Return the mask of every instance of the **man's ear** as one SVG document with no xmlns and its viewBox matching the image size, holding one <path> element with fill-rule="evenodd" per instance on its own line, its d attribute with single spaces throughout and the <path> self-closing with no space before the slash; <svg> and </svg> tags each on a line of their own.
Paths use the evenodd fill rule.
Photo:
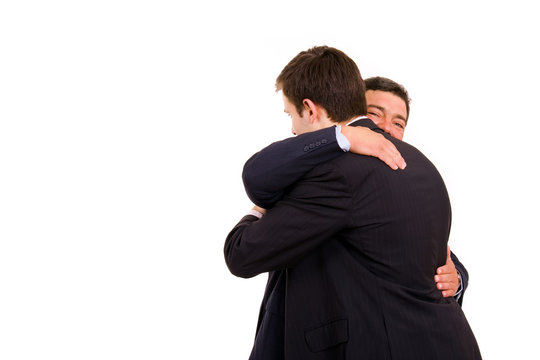
<svg viewBox="0 0 540 360">
<path fill-rule="evenodd" d="M 304 111 L 308 111 L 309 119 L 311 123 L 314 123 L 318 119 L 320 111 L 319 106 L 317 105 L 309 99 L 308 100 L 307 98 L 303 100 L 303 103 Z"/>
</svg>

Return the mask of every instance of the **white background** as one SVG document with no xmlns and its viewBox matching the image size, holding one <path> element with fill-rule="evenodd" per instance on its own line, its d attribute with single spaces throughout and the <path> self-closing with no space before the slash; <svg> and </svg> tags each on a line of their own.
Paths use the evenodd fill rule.
<svg viewBox="0 0 540 360">
<path fill-rule="evenodd" d="M 229 274 L 221 251 L 227 233 L 251 206 L 240 180 L 242 165 L 250 155 L 271 142 L 290 136 L 290 123 L 274 90 L 274 79 L 292 57 L 311 46 L 327 44 L 343 50 L 356 61 L 364 77 L 383 75 L 404 84 L 412 97 L 410 121 L 404 139 L 422 150 L 437 165 L 449 188 L 453 209 L 452 247 L 470 272 L 470 283 L 463 306 L 485 359 L 538 359 L 538 219 L 539 187 L 537 134 L 540 128 L 538 36 L 540 29 L 531 1 L 383 2 L 308 1 L 304 2 L 202 1 L 190 5 L 176 1 L 107 1 L 5 1 L 0 7 L 0 359 L 248 359 L 266 278 L 265 274 L 246 281 Z"/>
</svg>

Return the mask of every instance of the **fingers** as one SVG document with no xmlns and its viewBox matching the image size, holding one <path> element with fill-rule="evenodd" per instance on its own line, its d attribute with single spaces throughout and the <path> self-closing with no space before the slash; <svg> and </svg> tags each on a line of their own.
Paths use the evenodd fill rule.
<svg viewBox="0 0 540 360">
<path fill-rule="evenodd" d="M 442 291 L 443 298 L 444 296 L 445 298 L 454 296 L 456 292 L 452 290 L 445 290 L 447 291 Z"/>
<path fill-rule="evenodd" d="M 400 169 L 402 170 L 406 167 L 406 163 L 404 159 L 393 143 L 388 140 L 381 135 L 383 140 L 379 151 L 379 155 L 375 155 L 378 157 L 394 170 Z"/>
<path fill-rule="evenodd" d="M 388 165 L 391 169 L 396 170 L 399 168 L 395 158 L 390 155 L 386 154 L 381 154 L 379 157 L 380 161 L 381 160 Z"/>
<path fill-rule="evenodd" d="M 398 167 L 402 170 L 405 169 L 405 168 L 407 165 L 404 158 L 399 153 L 397 160 L 396 159 Z"/>
<path fill-rule="evenodd" d="M 447 274 L 451 274 L 453 273 L 453 269 L 452 269 L 451 265 L 447 264 L 449 265 L 440 266 L 442 267 L 437 268 L 437 273 L 438 275 Z M 457 272 L 456 275 L 457 277 Z"/>
<path fill-rule="evenodd" d="M 449 274 L 444 274 L 446 275 L 435 275 L 435 281 L 437 284 L 442 283 L 446 284 L 447 283 L 457 283 L 458 281 L 459 280 L 455 277 Z"/>
<path fill-rule="evenodd" d="M 443 297 L 450 297 L 455 295 L 458 290 L 459 286 L 459 278 L 454 264 L 451 258 L 450 246 L 447 246 L 447 255 L 446 264 L 438 268 L 434 277 L 435 282 L 438 289 L 442 291 Z"/>
<path fill-rule="evenodd" d="M 434 279 L 436 283 L 437 288 L 443 292 L 443 297 L 453 296 L 457 291 L 459 287 L 459 281 L 457 277 L 453 274 L 444 274 L 442 275 L 435 275 Z"/>
<path fill-rule="evenodd" d="M 401 154 L 393 144 L 391 144 L 393 148 L 392 151 L 392 155 L 396 164 L 398 168 L 402 170 L 405 169 L 406 165 L 406 163 L 404 159 L 401 155 Z"/>
<path fill-rule="evenodd" d="M 405 161 L 393 143 L 387 139 L 381 134 L 362 127 L 355 127 L 343 126 L 341 128 L 341 132 L 349 141 L 351 146 L 350 151 L 357 154 L 373 156 L 381 160 L 394 170 L 400 169 L 404 169 L 406 165 Z"/>
<path fill-rule="evenodd" d="M 447 256 L 447 257 L 445 265 L 442 266 L 437 269 L 437 274 L 444 274 L 442 273 L 454 274 L 457 278 L 457 271 L 453 262 L 450 256 L 450 255 Z M 450 254 L 449 251 L 448 249 L 448 253 L 449 255 Z"/>
</svg>

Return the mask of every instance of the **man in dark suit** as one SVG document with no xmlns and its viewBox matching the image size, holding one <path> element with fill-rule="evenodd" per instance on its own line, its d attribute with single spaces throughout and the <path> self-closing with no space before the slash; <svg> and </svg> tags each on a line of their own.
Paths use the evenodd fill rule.
<svg viewBox="0 0 540 360">
<path fill-rule="evenodd" d="M 370 131 L 366 128 L 352 127 L 342 127 L 343 136 L 330 128 L 307 133 L 302 137 L 289 138 L 272 144 L 251 157 L 244 166 L 243 177 L 246 192 L 252 201 L 260 208 L 270 208 L 281 198 L 288 187 L 292 185 L 303 175 L 316 166 L 339 156 L 350 150 L 356 153 L 366 155 L 366 144 L 372 144 L 380 146 L 375 132 Z M 410 108 L 410 100 L 407 90 L 401 85 L 390 79 L 382 77 L 373 77 L 365 80 L 366 92 L 367 117 L 373 121 L 378 127 L 399 140 L 403 139 L 405 127 L 408 123 Z M 436 284 L 445 297 L 454 296 L 461 306 L 463 297 L 468 284 L 468 273 L 466 269 L 454 253 L 450 253 L 445 265 L 438 268 L 435 277 Z M 327 146 L 322 146 L 306 151 L 296 151 L 304 148 L 305 144 L 315 143 L 322 135 L 328 139 Z M 338 136 L 342 136 L 343 145 L 338 140 Z M 371 154 L 376 154 L 374 149 Z"/>
<path fill-rule="evenodd" d="M 233 275 L 251 277 L 263 272 L 278 271 L 275 281 L 279 283 L 265 299 L 266 312 L 260 320 L 260 333 L 269 335 L 256 340 L 251 359 L 480 359 L 480 354 L 474 336 L 457 302 L 452 298 L 444 298 L 433 282 L 433 272 L 446 260 L 446 245 L 450 228 L 450 205 L 444 184 L 434 166 L 415 148 L 398 140 L 391 140 L 407 161 L 407 169 L 395 172 L 373 157 L 359 156 L 349 153 L 315 167 L 286 192 L 283 198 L 260 219 L 252 215 L 245 216 L 228 235 L 224 249 L 226 262 Z M 294 130 L 300 134 L 336 125 L 362 126 L 383 133 L 370 119 L 356 119 L 366 112 L 363 82 L 355 63 L 338 49 L 318 47 L 300 53 L 284 69 L 278 78 L 277 85 L 283 91 L 285 110 L 291 116 Z M 327 138 L 321 138 L 312 144 L 314 149 L 328 143 Z"/>
</svg>

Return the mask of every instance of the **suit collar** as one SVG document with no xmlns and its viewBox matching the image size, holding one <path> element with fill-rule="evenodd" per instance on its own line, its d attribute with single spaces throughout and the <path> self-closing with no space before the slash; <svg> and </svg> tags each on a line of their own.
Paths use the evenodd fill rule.
<svg viewBox="0 0 540 360">
<path fill-rule="evenodd" d="M 373 121 L 366 117 L 362 117 L 355 119 L 346 125 L 349 126 L 361 126 L 369 128 L 371 130 L 380 130 L 382 131 Z"/>
</svg>

